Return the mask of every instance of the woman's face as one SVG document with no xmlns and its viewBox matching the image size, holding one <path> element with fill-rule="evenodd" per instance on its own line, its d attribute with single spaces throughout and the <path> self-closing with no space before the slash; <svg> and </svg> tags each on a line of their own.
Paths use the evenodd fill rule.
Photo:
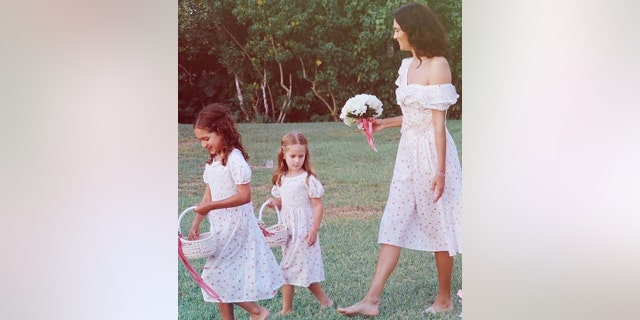
<svg viewBox="0 0 640 320">
<path fill-rule="evenodd" d="M 402 30 L 394 18 L 393 24 L 395 25 L 393 26 L 394 32 L 393 37 L 399 44 L 400 50 L 405 51 L 411 51 L 412 49 L 411 45 L 409 43 L 408 39 L 408 35 L 403 31 Z"/>
<path fill-rule="evenodd" d="M 219 135 L 215 132 L 209 132 L 203 129 L 195 128 L 194 131 L 195 136 L 199 139 L 202 147 L 208 150 L 209 154 L 214 154 L 219 153 L 224 145 L 224 143 L 221 135 Z"/>
</svg>

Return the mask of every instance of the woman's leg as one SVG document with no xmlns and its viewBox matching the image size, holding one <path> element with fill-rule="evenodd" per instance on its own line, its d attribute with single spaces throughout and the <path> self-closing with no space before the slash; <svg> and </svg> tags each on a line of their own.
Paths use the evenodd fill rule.
<svg viewBox="0 0 640 320">
<path fill-rule="evenodd" d="M 359 315 L 370 316 L 377 316 L 379 313 L 379 303 L 381 295 L 387 280 L 395 268 L 399 259 L 401 251 L 401 247 L 386 244 L 382 244 L 373 279 L 370 286 L 369 290 L 363 299 L 359 302 L 347 308 L 338 308 L 338 311 L 343 314 L 349 316 Z"/>
<path fill-rule="evenodd" d="M 451 296 L 451 281 L 454 262 L 454 258 L 446 251 L 435 252 L 436 265 L 438 276 L 438 294 L 433 305 L 424 311 L 433 313 L 441 311 L 448 311 L 453 309 L 453 302 Z"/>
<path fill-rule="evenodd" d="M 233 320 L 234 318 L 234 312 L 233 303 L 217 303 L 221 317 L 224 320 Z"/>
<path fill-rule="evenodd" d="M 316 282 L 317 283 L 312 283 L 308 288 L 311 292 L 321 304 L 321 308 L 324 308 L 333 307 L 333 302 L 324 291 L 321 286 L 320 283 Z"/>
</svg>

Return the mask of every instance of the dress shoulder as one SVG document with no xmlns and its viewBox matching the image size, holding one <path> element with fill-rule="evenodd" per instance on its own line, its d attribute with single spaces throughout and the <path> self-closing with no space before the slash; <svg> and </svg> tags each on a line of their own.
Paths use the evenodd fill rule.
<svg viewBox="0 0 640 320">
<path fill-rule="evenodd" d="M 402 61 L 398 71 L 398 77 L 395 82 L 396 86 L 399 87 L 406 83 L 407 72 L 408 66 L 409 66 L 411 62 L 411 58 L 404 58 Z"/>
<path fill-rule="evenodd" d="M 274 184 L 272 187 L 271 192 L 271 193 L 274 198 L 280 198 L 281 196 L 280 188 L 279 186 Z"/>
<path fill-rule="evenodd" d="M 452 105 L 456 103 L 459 96 L 456 91 L 455 87 L 451 84 L 423 85 L 412 84 L 397 89 L 396 92 L 398 103 L 410 107 L 421 109 L 434 109 L 443 111 L 448 109 Z"/>
<path fill-rule="evenodd" d="M 320 198 L 324 194 L 324 190 L 323 186 L 319 180 L 314 175 L 308 174 L 308 193 L 310 198 Z"/>
<path fill-rule="evenodd" d="M 229 156 L 227 160 L 227 165 L 230 171 L 233 180 L 235 184 L 245 184 L 251 182 L 251 170 L 249 166 L 241 152 L 237 149 L 233 149 Z"/>
</svg>

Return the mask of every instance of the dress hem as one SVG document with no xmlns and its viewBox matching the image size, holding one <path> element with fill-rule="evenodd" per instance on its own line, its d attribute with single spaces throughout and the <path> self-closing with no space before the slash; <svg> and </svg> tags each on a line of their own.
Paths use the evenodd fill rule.
<svg viewBox="0 0 640 320">
<path fill-rule="evenodd" d="M 463 254 L 461 250 L 441 249 L 434 249 L 430 248 L 426 249 L 424 248 L 412 247 L 404 245 L 395 244 L 390 242 L 378 241 L 378 244 L 386 244 L 396 246 L 401 248 L 419 251 L 428 252 L 437 252 L 444 251 L 448 252 L 450 256 L 454 256 L 459 254 Z"/>
</svg>

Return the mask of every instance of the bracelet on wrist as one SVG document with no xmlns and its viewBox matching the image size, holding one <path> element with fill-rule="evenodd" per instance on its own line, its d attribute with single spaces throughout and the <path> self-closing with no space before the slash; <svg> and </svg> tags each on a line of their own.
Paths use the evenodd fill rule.
<svg viewBox="0 0 640 320">
<path fill-rule="evenodd" d="M 445 177 L 445 173 L 443 172 L 441 172 L 437 171 L 436 174 L 438 176 Z"/>
</svg>

